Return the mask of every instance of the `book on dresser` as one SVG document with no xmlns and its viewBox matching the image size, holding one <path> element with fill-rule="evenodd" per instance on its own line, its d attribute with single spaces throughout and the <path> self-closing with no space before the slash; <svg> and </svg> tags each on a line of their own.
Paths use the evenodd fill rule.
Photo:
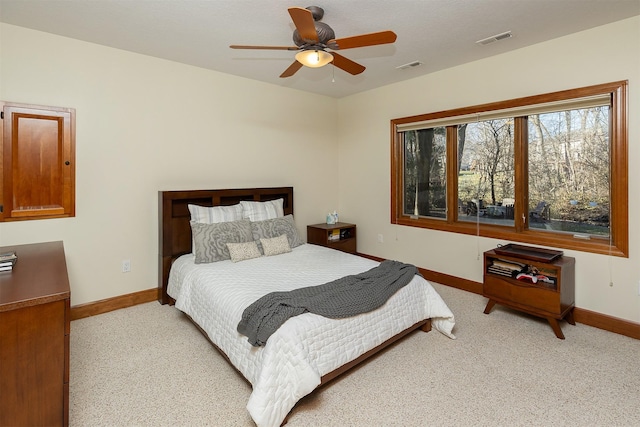
<svg viewBox="0 0 640 427">
<path fill-rule="evenodd" d="M 15 261 L 17 258 L 17 253 L 14 251 L 10 251 L 8 252 L 0 253 L 0 262 L 11 261 Z"/>
<path fill-rule="evenodd" d="M 16 263 L 18 258 L 15 251 L 9 251 L 11 252 L 0 253 L 0 272 L 5 271 L 11 271 Z"/>
</svg>

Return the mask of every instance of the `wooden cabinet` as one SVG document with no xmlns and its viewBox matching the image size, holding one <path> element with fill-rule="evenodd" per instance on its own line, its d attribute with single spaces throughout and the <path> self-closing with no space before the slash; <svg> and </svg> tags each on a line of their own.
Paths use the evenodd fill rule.
<svg viewBox="0 0 640 427">
<path fill-rule="evenodd" d="M 51 218 L 70 217 L 75 216 L 75 109 L 4 103 L 0 103 L 2 107 L 1 137 L 2 162 L 0 162 L 2 184 L 0 190 L 1 199 L 0 218 L 5 221 Z"/>
<path fill-rule="evenodd" d="M 339 222 L 335 224 L 316 224 L 307 226 L 307 242 L 355 254 L 357 250 L 356 239 L 356 225 L 354 224 Z"/>
<path fill-rule="evenodd" d="M 15 250 L 19 258 L 12 271 L 0 272 L 0 366 L 2 370 L 0 377 L 0 426 L 67 426 L 69 405 L 69 345 L 70 323 L 70 292 L 64 250 L 62 241 L 0 248 L 0 253 Z"/>
<path fill-rule="evenodd" d="M 557 321 L 565 318 L 571 325 L 575 324 L 573 317 L 573 310 L 575 303 L 575 258 L 561 256 L 550 261 L 536 260 L 535 252 L 530 252 L 531 256 L 527 255 L 527 247 L 517 247 L 523 249 L 512 254 L 501 253 L 491 250 L 484 253 L 483 295 L 489 299 L 484 312 L 488 314 L 496 303 L 547 319 L 550 325 L 558 338 L 564 339 L 564 335 Z M 527 275 L 527 271 L 537 273 L 534 280 L 532 273 Z"/>
</svg>

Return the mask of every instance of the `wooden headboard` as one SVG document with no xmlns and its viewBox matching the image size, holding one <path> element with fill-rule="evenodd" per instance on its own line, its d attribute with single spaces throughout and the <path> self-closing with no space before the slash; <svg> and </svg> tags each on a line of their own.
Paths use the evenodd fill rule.
<svg viewBox="0 0 640 427">
<path fill-rule="evenodd" d="M 158 300 L 161 304 L 173 303 L 171 299 L 167 294 L 167 288 L 170 268 L 173 261 L 178 257 L 191 251 L 192 238 L 191 240 L 190 214 L 188 208 L 188 203 L 203 206 L 225 206 L 237 204 L 241 201 L 268 201 L 283 198 L 284 215 L 293 214 L 293 187 L 275 187 L 273 188 L 258 188 L 214 190 L 159 191 L 159 267 Z"/>
</svg>

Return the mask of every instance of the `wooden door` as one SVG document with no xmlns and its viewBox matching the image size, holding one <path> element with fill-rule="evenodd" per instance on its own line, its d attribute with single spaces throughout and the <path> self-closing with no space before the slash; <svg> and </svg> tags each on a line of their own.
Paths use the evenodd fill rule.
<svg viewBox="0 0 640 427">
<path fill-rule="evenodd" d="M 75 144 L 74 128 L 75 110 L 66 108 L 33 106 L 5 103 L 3 107 L 2 180 L 2 212 L 4 220 L 69 217 L 75 215 Z"/>
</svg>

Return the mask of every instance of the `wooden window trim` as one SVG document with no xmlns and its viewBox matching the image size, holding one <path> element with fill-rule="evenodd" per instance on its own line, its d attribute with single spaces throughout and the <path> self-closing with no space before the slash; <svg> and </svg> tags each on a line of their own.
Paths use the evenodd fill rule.
<svg viewBox="0 0 640 427">
<path fill-rule="evenodd" d="M 391 223 L 395 224 L 527 243 L 622 257 L 628 257 L 629 248 L 628 225 L 628 80 L 603 84 L 450 110 L 395 119 L 391 120 Z M 450 160 L 457 158 L 457 145 L 454 138 L 448 138 L 447 149 L 447 219 L 415 218 L 402 214 L 403 174 L 403 142 L 398 126 L 410 123 L 460 116 L 477 113 L 514 108 L 525 105 L 539 104 L 598 95 L 608 92 L 612 97 L 610 140 L 611 187 L 610 234 L 609 238 L 576 239 L 571 235 L 530 230 L 526 214 L 524 222 L 516 220 L 514 226 L 480 224 L 458 221 L 458 209 L 451 208 L 457 205 L 457 185 L 458 179 L 457 162 Z M 525 166 L 527 162 L 526 144 L 515 143 L 515 194 L 528 194 Z M 515 140 L 526 140 L 526 118 L 517 118 L 515 128 Z M 515 211 L 520 214 L 527 211 L 525 197 L 517 197 Z"/>
</svg>

